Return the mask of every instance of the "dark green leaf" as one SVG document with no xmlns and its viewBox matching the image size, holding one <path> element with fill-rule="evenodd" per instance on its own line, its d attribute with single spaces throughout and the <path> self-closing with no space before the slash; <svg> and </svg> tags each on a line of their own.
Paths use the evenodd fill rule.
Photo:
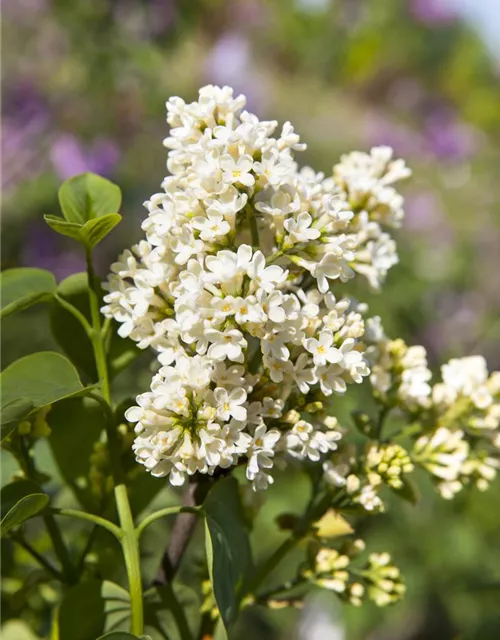
<svg viewBox="0 0 500 640">
<path fill-rule="evenodd" d="M 89 220 L 108 214 L 117 212 L 121 204 L 121 193 L 119 187 L 102 177 L 91 173 L 86 173 L 71 178 L 64 183 L 59 190 L 59 202 L 65 218 L 68 222 L 83 224 Z"/>
<path fill-rule="evenodd" d="M 51 298 L 56 288 L 56 283 L 53 274 L 43 269 L 31 268 L 17 268 L 4 271 L 0 274 L 0 286 L 2 292 L 0 318 L 4 318 L 18 311 L 25 309 L 34 304 Z"/>
<path fill-rule="evenodd" d="M 44 219 L 48 226 L 57 233 L 65 236 L 70 237 L 76 240 L 81 241 L 81 233 L 82 225 L 78 223 L 68 222 L 61 217 L 52 215 L 44 215 Z"/>
<path fill-rule="evenodd" d="M 393 492 L 400 497 L 412 504 L 415 505 L 419 502 L 420 498 L 420 493 L 418 488 L 416 484 L 410 479 L 404 476 L 402 479 L 403 484 L 401 488 L 398 489 L 392 488 Z"/>
<path fill-rule="evenodd" d="M 55 300 L 51 306 L 50 315 L 51 329 L 56 341 L 73 363 L 87 375 L 92 381 L 96 382 L 98 378 L 95 363 L 92 344 L 83 327 L 73 315 L 65 309 Z M 60 283 L 57 290 L 57 294 L 73 305 L 90 321 L 90 308 L 89 303 L 87 274 L 82 272 L 71 275 Z"/>
<path fill-rule="evenodd" d="M 25 398 L 18 398 L 8 403 L 2 407 L 1 414 L 1 441 L 3 442 L 17 427 L 19 423 L 27 417 L 34 407 L 34 404 L 29 400 Z"/>
<path fill-rule="evenodd" d="M 65 398 L 84 393 L 84 388 L 73 365 L 62 355 L 54 352 L 39 352 L 22 358 L 14 362 L 2 372 L 0 376 L 2 395 L 2 406 L 9 406 L 15 401 L 22 400 L 30 401 L 36 409 L 56 402 Z"/>
<path fill-rule="evenodd" d="M 58 640 L 87 640 L 98 638 L 105 630 L 105 602 L 101 594 L 102 582 L 95 580 L 90 580 L 78 584 L 67 591 L 63 597 L 58 610 Z"/>
<path fill-rule="evenodd" d="M 38 494 L 42 492 L 40 486 L 34 481 L 26 479 L 19 479 L 21 480 L 14 481 L 2 487 L 0 494 L 1 510 L 1 517 L 4 518 L 7 513 L 22 499 L 27 496 L 33 494 Z"/>
<path fill-rule="evenodd" d="M 92 249 L 108 235 L 111 231 L 122 219 L 120 215 L 116 213 L 110 213 L 88 221 L 83 226 L 81 232 L 81 238 L 82 240 L 88 248 Z"/>
<path fill-rule="evenodd" d="M 181 640 L 186 637 L 197 638 L 199 634 L 200 620 L 200 602 L 195 592 L 187 586 L 180 584 L 175 584 L 172 589 L 171 585 L 152 588 L 144 594 L 145 633 L 154 638 L 167 638 L 171 640 Z M 179 616 L 179 607 L 184 611 L 185 619 Z M 179 628 L 184 629 L 184 633 L 180 635 Z"/>
<path fill-rule="evenodd" d="M 28 495 L 23 498 L 12 507 L 1 521 L 1 533 L 2 537 L 13 528 L 18 526 L 28 519 L 40 513 L 49 504 L 49 497 L 43 493 L 36 493 Z"/>
<path fill-rule="evenodd" d="M 94 446 L 105 427 L 105 419 L 101 408 L 95 401 L 85 398 L 71 398 L 57 403 L 52 409 L 47 418 L 51 431 L 48 441 L 60 473 L 66 484 L 70 487 L 80 504 L 88 511 L 95 512 L 99 511 L 99 500 L 98 495 L 92 492 L 91 487 L 87 485 L 90 467 L 90 458 L 94 450 Z"/>
<path fill-rule="evenodd" d="M 244 523 L 237 481 L 233 478 L 226 478 L 218 481 L 209 493 L 204 503 L 204 508 L 206 515 L 206 548 L 209 571 L 217 604 L 227 630 L 237 617 L 241 588 L 252 567 L 251 549 L 247 532 Z"/>
</svg>

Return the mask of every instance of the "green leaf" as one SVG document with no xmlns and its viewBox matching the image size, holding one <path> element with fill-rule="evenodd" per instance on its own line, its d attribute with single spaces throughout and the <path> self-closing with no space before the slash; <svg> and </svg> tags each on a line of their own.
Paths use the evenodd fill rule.
<svg viewBox="0 0 500 640">
<path fill-rule="evenodd" d="M 89 220 L 117 212 L 121 205 L 121 193 L 119 187 L 101 176 L 90 173 L 85 173 L 68 179 L 59 189 L 59 201 L 66 222 L 84 224 Z"/>
<path fill-rule="evenodd" d="M 2 488 L 0 493 L 1 513 L 2 520 L 8 512 L 22 499 L 27 496 L 34 494 L 38 494 L 42 492 L 40 486 L 34 481 L 26 479 L 20 479 L 7 484 Z"/>
<path fill-rule="evenodd" d="M 87 640 L 98 638 L 105 630 L 105 601 L 101 594 L 102 582 L 92 579 L 80 583 L 68 590 L 64 595 L 58 609 L 58 640 Z"/>
<path fill-rule="evenodd" d="M 208 495 L 204 503 L 204 508 L 206 516 L 206 548 L 209 572 L 213 587 L 215 598 L 226 630 L 230 628 L 237 616 L 241 590 L 244 582 L 252 568 L 251 550 L 248 535 L 245 528 L 237 482 L 234 478 L 226 478 L 218 481 Z"/>
<path fill-rule="evenodd" d="M 2 640 L 39 640 L 39 636 L 37 636 L 23 620 L 17 619 L 12 619 L 3 624 L 1 630 L 1 634 Z"/>
<path fill-rule="evenodd" d="M 198 638 L 201 619 L 199 599 L 195 592 L 185 585 L 177 583 L 176 584 L 152 588 L 144 593 L 145 634 L 149 635 L 153 638 L 167 638 L 171 640 L 182 640 L 186 637 Z M 184 611 L 185 621 L 179 614 L 179 608 Z M 183 628 L 184 633 L 180 634 L 179 627 Z"/>
<path fill-rule="evenodd" d="M 81 230 L 81 239 L 88 248 L 92 249 L 108 235 L 117 224 L 121 221 L 122 217 L 117 213 L 111 213 L 88 221 L 83 226 Z"/>
<path fill-rule="evenodd" d="M 82 225 L 78 223 L 68 222 L 59 216 L 49 215 L 44 215 L 44 219 L 50 228 L 61 235 L 67 236 L 79 241 L 81 241 L 81 233 Z"/>
<path fill-rule="evenodd" d="M 73 365 L 63 356 L 54 352 L 39 352 L 19 359 L 6 368 L 0 375 L 0 381 L 2 393 L 2 407 L 9 406 L 16 401 L 28 401 L 32 403 L 35 410 L 66 398 L 86 392 Z"/>
<path fill-rule="evenodd" d="M 29 400 L 25 398 L 18 398 L 8 403 L 2 407 L 1 414 L 1 442 L 3 442 L 17 427 L 19 423 L 25 419 L 34 408 L 34 404 Z"/>
<path fill-rule="evenodd" d="M 403 484 L 401 488 L 396 489 L 396 488 L 391 487 L 394 493 L 411 504 L 416 505 L 420 500 L 420 493 L 418 487 L 412 480 L 407 477 L 403 477 L 402 480 Z"/>
<path fill-rule="evenodd" d="M 43 493 L 36 493 L 25 496 L 14 505 L 2 519 L 1 524 L 1 535 L 2 537 L 13 528 L 18 526 L 28 519 L 36 515 L 45 509 L 49 502 L 49 497 Z"/>
<path fill-rule="evenodd" d="M 0 274 L 0 286 L 2 292 L 0 318 L 2 319 L 14 313 L 25 309 L 36 303 L 50 299 L 56 288 L 56 282 L 53 274 L 43 269 L 31 268 L 17 268 L 4 271 Z"/>
<path fill-rule="evenodd" d="M 111 231 L 121 220 L 121 216 L 117 213 L 111 213 L 89 220 L 83 224 L 65 221 L 63 218 L 57 216 L 49 215 L 44 216 L 45 221 L 52 229 L 58 233 L 72 238 L 80 242 L 90 249 L 93 249 L 102 239 L 108 235 Z"/>
<path fill-rule="evenodd" d="M 90 467 L 90 458 L 94 449 L 94 445 L 99 439 L 100 435 L 105 428 L 105 419 L 101 407 L 93 400 L 86 398 L 70 398 L 57 403 L 46 417 L 51 430 L 48 440 L 55 461 L 62 477 L 84 509 L 95 513 L 99 511 L 99 497 L 93 493 L 88 483 Z"/>
</svg>

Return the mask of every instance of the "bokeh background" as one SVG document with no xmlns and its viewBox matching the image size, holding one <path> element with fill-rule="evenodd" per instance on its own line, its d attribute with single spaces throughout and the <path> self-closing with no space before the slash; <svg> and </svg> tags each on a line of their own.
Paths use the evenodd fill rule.
<svg viewBox="0 0 500 640">
<path fill-rule="evenodd" d="M 139 237 L 143 201 L 158 189 L 165 172 L 165 101 L 171 94 L 194 100 L 198 87 L 206 83 L 229 84 L 248 96 L 249 108 L 263 118 L 291 121 L 308 145 L 302 161 L 328 173 L 342 153 L 379 144 L 390 144 L 415 172 L 405 185 L 406 221 L 398 234 L 400 265 L 392 269 L 382 294 L 370 296 L 373 311 L 380 312 L 390 333 L 427 347 L 432 366 L 454 355 L 484 353 L 492 370 L 500 366 L 500 3 L 495 0 L 201 0 L 3 0 L 2 268 L 30 265 L 50 269 L 60 279 L 85 267 L 77 246 L 44 226 L 43 214 L 58 213 L 57 189 L 62 180 L 85 171 L 97 172 L 117 182 L 124 192 L 123 223 L 98 249 L 98 270 L 103 277 L 115 255 Z M 486 494 L 475 492 L 458 496 L 452 503 L 439 502 L 429 490 L 417 508 L 402 505 L 366 525 L 364 535 L 372 548 L 388 549 L 407 577 L 408 593 L 405 603 L 382 611 L 368 605 L 360 609 L 335 607 L 333 594 L 302 617 L 293 612 L 249 616 L 238 638 L 277 638 L 373 640 L 493 640 L 500 637 L 500 482 Z M 47 310 L 37 307 L 5 321 L 2 336 L 3 367 L 22 355 L 54 346 L 49 340 Z M 274 544 L 280 539 L 272 525 L 272 511 L 293 506 L 302 487 L 295 479 L 274 489 L 255 545 Z M 7 606 L 6 617 L 19 614 Z"/>
</svg>

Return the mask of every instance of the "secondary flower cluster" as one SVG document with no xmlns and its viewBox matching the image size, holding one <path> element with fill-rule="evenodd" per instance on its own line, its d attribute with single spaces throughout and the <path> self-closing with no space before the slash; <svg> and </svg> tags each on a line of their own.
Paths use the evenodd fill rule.
<svg viewBox="0 0 500 640">
<path fill-rule="evenodd" d="M 302 576 L 309 581 L 325 589 L 336 592 L 342 599 L 356 606 L 361 606 L 365 598 L 374 601 L 377 606 L 385 606 L 395 603 L 403 597 L 406 588 L 402 581 L 399 569 L 391 563 L 391 556 L 387 553 L 371 553 L 364 567 L 359 568 L 350 566 L 352 562 L 365 548 L 365 543 L 360 538 L 343 544 L 339 550 L 324 546 L 320 547 L 315 554 L 312 564 L 312 568 L 305 571 Z"/>
<path fill-rule="evenodd" d="M 379 443 L 376 425 L 367 415 L 355 416 L 359 427 L 372 439 L 361 453 L 354 444 L 343 444 L 334 455 L 323 462 L 325 480 L 332 486 L 343 489 L 346 496 L 346 503 L 359 504 L 367 511 L 376 512 L 385 509 L 380 493 L 384 485 L 396 490 L 402 490 L 407 484 L 407 477 L 417 464 L 430 473 L 441 496 L 448 499 L 470 484 L 484 491 L 495 477 L 500 464 L 500 372 L 488 373 L 486 362 L 482 356 L 472 356 L 451 360 L 441 367 L 441 381 L 432 386 L 425 349 L 420 346 L 409 347 L 401 340 L 391 340 L 386 337 L 378 317 L 367 320 L 364 340 L 367 346 L 365 356 L 371 367 L 370 380 L 375 398 L 379 403 L 381 417 L 391 414 L 407 423 L 403 430 L 392 435 L 392 440 L 400 436 L 402 442 Z"/>
<path fill-rule="evenodd" d="M 299 170 L 293 155 L 305 147 L 289 122 L 277 134 L 277 122 L 261 120 L 244 110 L 244 96 L 234 97 L 231 88 L 208 86 L 200 89 L 198 101 L 188 104 L 178 97 L 167 102 L 167 120 L 171 127 L 167 140 L 169 176 L 162 183 L 163 190 L 145 203 L 149 213 L 142 226 L 146 237 L 113 264 L 102 313 L 120 323 L 119 334 L 158 352 L 159 368 L 147 393 L 141 395 L 125 417 L 136 424 L 135 454 L 155 476 L 168 476 L 172 484 L 182 484 L 187 474 L 211 472 L 245 462 L 247 476 L 255 488 L 265 488 L 273 479 L 270 471 L 276 459 L 307 458 L 314 461 L 335 448 L 341 434 L 311 412 L 298 411 L 301 397 L 314 392 L 316 402 L 334 393 L 343 394 L 350 383 L 359 383 L 370 373 L 361 340 L 364 332 L 363 309 L 342 293 L 342 285 L 359 272 L 377 287 L 396 258 L 393 240 L 381 227 L 398 226 L 402 216 L 402 199 L 391 185 L 409 173 L 401 160 L 393 160 L 391 150 L 384 147 L 344 156 L 328 178 L 307 168 Z"/>
</svg>

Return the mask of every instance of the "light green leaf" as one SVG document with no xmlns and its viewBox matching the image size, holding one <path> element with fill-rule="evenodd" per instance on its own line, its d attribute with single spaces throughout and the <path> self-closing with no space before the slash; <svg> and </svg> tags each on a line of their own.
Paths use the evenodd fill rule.
<svg viewBox="0 0 500 640">
<path fill-rule="evenodd" d="M 36 482 L 26 479 L 23 479 L 9 483 L 3 487 L 0 494 L 1 508 L 1 533 L 2 537 L 9 531 L 26 520 L 36 515 L 46 507 L 49 501 L 48 497 Z"/>
<path fill-rule="evenodd" d="M 64 183 L 59 190 L 59 202 L 66 221 L 73 223 L 85 224 L 89 220 L 117 212 L 121 205 L 121 192 L 118 186 L 98 175 L 90 173 L 85 173 L 71 178 Z"/>
<path fill-rule="evenodd" d="M 78 223 L 68 222 L 61 217 L 52 215 L 44 215 L 44 219 L 48 226 L 57 233 L 66 236 L 70 237 L 76 240 L 81 241 L 81 233 L 82 225 Z"/>
<path fill-rule="evenodd" d="M 2 395 L 2 407 L 9 406 L 16 401 L 23 400 L 30 401 L 35 409 L 54 403 L 65 398 L 84 393 L 86 392 L 73 365 L 63 356 L 54 352 L 39 352 L 19 359 L 6 368 L 0 375 L 0 380 Z"/>
<path fill-rule="evenodd" d="M 88 248 L 92 249 L 107 236 L 116 225 L 121 221 L 122 217 L 117 213 L 111 213 L 88 221 L 84 224 L 81 230 L 81 239 Z"/>
<path fill-rule="evenodd" d="M 237 616 L 241 590 L 244 582 L 252 569 L 252 562 L 250 544 L 243 517 L 237 482 L 234 478 L 225 478 L 217 482 L 209 493 L 204 503 L 204 509 L 206 516 L 206 549 L 209 572 L 213 587 L 215 598 L 226 630 L 230 628 Z"/>
<path fill-rule="evenodd" d="M 63 218 L 57 216 L 49 215 L 44 216 L 46 223 L 55 231 L 60 234 L 73 238 L 86 246 L 87 248 L 92 249 L 108 235 L 111 231 L 121 220 L 121 216 L 117 213 L 111 213 L 89 220 L 83 224 L 65 221 Z"/>
<path fill-rule="evenodd" d="M 16 426 L 27 417 L 34 407 L 34 404 L 29 400 L 25 398 L 18 398 L 8 403 L 2 407 L 1 414 L 1 443 L 18 427 Z"/>
<path fill-rule="evenodd" d="M 38 637 L 22 619 L 8 620 L 1 628 L 1 634 L 2 640 L 39 640 L 39 635 Z"/>
<path fill-rule="evenodd" d="M 54 276 L 48 271 L 42 269 L 32 268 L 17 268 L 4 271 L 0 273 L 1 301 L 1 305 L 0 318 L 2 319 L 18 311 L 24 310 L 34 304 L 50 299 L 56 288 L 56 282 Z"/>
</svg>

